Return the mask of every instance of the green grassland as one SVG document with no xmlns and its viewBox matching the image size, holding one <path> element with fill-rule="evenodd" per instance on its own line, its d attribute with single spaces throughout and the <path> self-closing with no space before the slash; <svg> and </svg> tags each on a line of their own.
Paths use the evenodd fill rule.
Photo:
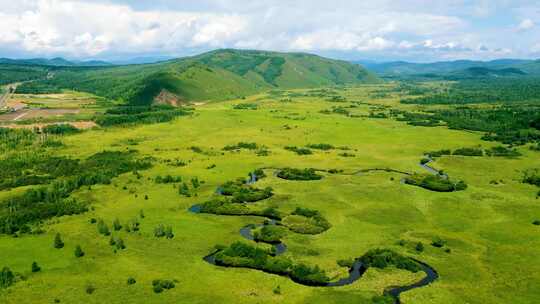
<svg viewBox="0 0 540 304">
<path fill-rule="evenodd" d="M 289 249 L 285 255 L 295 261 L 321 266 L 332 279 L 346 276 L 347 269 L 337 265 L 338 260 L 360 257 L 370 249 L 388 248 L 427 263 L 437 270 L 440 278 L 429 286 L 412 290 L 401 295 L 401 303 L 533 303 L 540 298 L 540 230 L 531 223 L 540 216 L 536 187 L 521 183 L 522 171 L 540 166 L 539 153 L 522 146 L 517 149 L 523 156 L 512 158 L 441 156 L 431 165 L 445 171 L 452 179 L 467 181 L 468 189 L 459 192 L 439 193 L 401 183 L 403 174 L 379 171 L 352 174 L 364 169 L 389 168 L 400 171 L 426 173 L 419 163 L 425 152 L 481 145 L 487 149 L 498 144 L 481 140 L 482 133 L 451 130 L 443 126 L 424 128 L 385 118 L 369 118 L 370 113 L 390 109 L 422 110 L 426 105 L 399 105 L 393 84 L 333 88 L 333 92 L 347 99 L 343 102 L 332 102 L 313 89 L 275 92 L 198 106 L 193 115 L 181 117 L 167 123 L 137 126 L 97 129 L 59 138 L 65 145 L 51 150 L 54 155 L 85 159 L 98 152 L 136 150 L 138 157 L 155 157 L 151 169 L 120 175 L 109 184 L 81 188 L 71 196 L 90 203 L 91 209 L 87 213 L 50 219 L 43 224 L 44 234 L 0 235 L 0 267 L 6 266 L 27 277 L 6 289 L 0 289 L 0 303 L 7 303 L 79 303 L 370 303 L 388 287 L 414 282 L 423 276 L 394 268 L 380 269 L 370 268 L 360 280 L 345 287 L 309 287 L 297 284 L 287 278 L 254 270 L 213 266 L 202 260 L 218 244 L 227 245 L 243 239 L 237 231 L 248 224 L 261 224 L 262 218 L 190 213 L 188 208 L 213 196 L 217 187 L 259 168 L 307 168 L 344 170 L 338 174 L 322 173 L 323 179 L 314 181 L 287 181 L 274 176 L 272 169 L 266 169 L 267 177 L 254 184 L 258 188 L 272 187 L 274 194 L 270 199 L 253 203 L 253 207 L 273 207 L 290 214 L 297 206 L 317 210 L 331 223 L 331 229 L 316 235 L 289 233 L 282 239 Z M 124 239 L 127 249 L 115 251 L 109 244 L 110 237 L 99 234 L 91 218 L 102 219 L 110 226 L 118 218 L 123 226 L 137 217 L 140 224 L 139 232 L 112 231 L 113 235 Z M 197 190 L 190 187 L 191 197 L 179 195 L 173 184 L 154 183 L 156 176 L 181 176 L 185 182 L 195 177 L 204 182 Z M 247 74 L 260 83 L 285 83 L 295 68 L 294 62 L 286 62 L 281 77 L 249 70 Z M 287 146 L 304 147 L 317 144 L 329 144 L 336 148 L 326 150 L 312 149 L 312 155 L 299 155 L 283 148 Z M 152 280 L 177 280 L 176 287 L 158 294 L 152 291 Z M 253 141 L 267 153 L 246 149 L 224 151 L 223 147 Z M 174 239 L 156 238 L 153 230 L 161 224 L 173 227 Z M 442 238 L 451 252 L 429 245 L 435 238 Z M 20 193 L 23 189 L 0 191 L 0 201 Z M 65 244 L 63 249 L 53 248 L 53 238 L 59 232 Z M 235 104 L 255 103 L 257 109 L 235 109 Z M 73 255 L 77 244 L 86 252 L 80 259 Z M 243 85 L 241 79 L 227 78 L 227 85 Z M 337 106 L 344 108 L 352 115 L 343 115 L 342 111 L 325 111 Z M 30 266 L 36 260 L 42 272 L 32 273 Z M 383 98 L 371 97 L 381 90 L 389 93 Z M 419 241 L 426 247 L 422 253 L 414 249 Z M 228 67 L 224 65 L 213 70 L 224 74 Z M 329 84 L 314 78 L 313 86 Z M 197 81 L 183 74 L 182 82 Z M 127 285 L 128 277 L 136 278 L 136 284 Z M 86 291 L 89 284 L 96 289 L 90 295 Z M 220 93 L 209 89 L 207 97 Z M 181 88 L 189 95 L 189 85 Z M 172 165 L 181 160 L 186 166 Z"/>
</svg>

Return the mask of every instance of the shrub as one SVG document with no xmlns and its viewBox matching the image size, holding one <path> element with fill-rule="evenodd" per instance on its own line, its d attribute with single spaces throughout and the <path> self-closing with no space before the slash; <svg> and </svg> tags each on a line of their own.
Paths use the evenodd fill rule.
<svg viewBox="0 0 540 304">
<path fill-rule="evenodd" d="M 117 240 L 116 238 L 115 245 L 117 250 L 124 250 L 126 247 L 124 242 L 123 239 L 119 238 Z"/>
<path fill-rule="evenodd" d="M 4 267 L 0 272 L 0 289 L 9 287 L 10 286 L 15 283 L 15 276 L 11 270 L 7 267 Z"/>
<path fill-rule="evenodd" d="M 415 247 L 415 250 L 418 252 L 423 252 L 424 250 L 424 245 L 420 242 L 419 241 Z"/>
<path fill-rule="evenodd" d="M 281 289 L 279 284 L 277 287 L 273 289 L 273 293 L 279 295 L 281 294 Z"/>
<path fill-rule="evenodd" d="M 91 284 L 88 284 L 85 289 L 86 293 L 90 295 L 90 294 L 95 293 L 93 292 L 97 289 Z"/>
<path fill-rule="evenodd" d="M 75 134 L 80 132 L 80 130 L 69 124 L 52 124 L 54 125 L 49 125 L 43 128 L 43 132 L 49 134 L 55 134 L 59 135 L 70 134 Z"/>
<path fill-rule="evenodd" d="M 250 142 L 240 142 L 234 145 L 229 145 L 225 146 L 222 150 L 226 151 L 230 151 L 244 149 L 251 150 L 255 150 L 259 148 L 257 144 L 258 143 Z"/>
<path fill-rule="evenodd" d="M 178 183 L 182 181 L 182 177 L 180 176 L 175 176 L 167 175 L 163 177 L 158 175 L 155 179 L 155 183 L 161 184 Z"/>
<path fill-rule="evenodd" d="M 122 225 L 121 225 L 119 220 L 117 217 L 113 222 L 113 229 L 116 231 L 118 231 L 122 229 Z"/>
<path fill-rule="evenodd" d="M 174 234 L 173 233 L 172 228 L 171 226 L 167 226 L 165 230 L 165 235 L 167 239 L 171 239 L 174 238 Z"/>
<path fill-rule="evenodd" d="M 353 265 L 355 261 L 353 260 L 355 259 L 340 259 L 342 260 L 338 260 L 337 263 L 340 267 L 343 267 L 352 268 Z"/>
<path fill-rule="evenodd" d="M 260 241 L 268 243 L 279 243 L 281 242 L 281 238 L 283 238 L 286 234 L 285 228 L 279 226 L 271 225 L 265 225 L 259 230 L 254 232 L 253 234 L 254 238 L 256 241 Z"/>
<path fill-rule="evenodd" d="M 241 103 L 236 105 L 235 106 L 234 104 L 233 109 L 240 110 L 257 110 L 258 108 L 257 104 L 251 103 Z"/>
<path fill-rule="evenodd" d="M 439 175 L 419 174 L 414 174 L 405 178 L 405 183 L 408 184 L 418 186 L 430 190 L 440 192 L 450 192 L 464 190 L 467 188 L 466 182 L 462 181 L 455 183 L 450 180 Z"/>
<path fill-rule="evenodd" d="M 110 235 L 110 231 L 108 226 L 107 225 L 104 221 L 100 219 L 97 224 L 97 228 L 98 232 L 99 233 L 105 236 L 109 236 Z"/>
<path fill-rule="evenodd" d="M 54 248 L 59 249 L 63 248 L 64 246 L 64 242 L 63 242 L 59 233 L 58 232 L 55 236 L 54 243 Z"/>
<path fill-rule="evenodd" d="M 435 237 L 432 241 L 431 245 L 438 248 L 442 248 L 446 243 L 447 242 L 439 237 Z"/>
<path fill-rule="evenodd" d="M 224 184 L 220 187 L 222 195 L 228 196 L 232 196 L 232 203 L 254 202 L 266 199 L 273 195 L 273 189 L 269 187 L 263 189 L 259 189 L 243 184 L 243 181 L 239 180 L 240 181 L 230 181 Z"/>
<path fill-rule="evenodd" d="M 186 197 L 191 197 L 191 196 L 188 185 L 184 182 L 179 188 L 179 194 Z"/>
<path fill-rule="evenodd" d="M 533 225 L 540 226 L 540 220 L 535 220 L 534 222 L 533 220 Z"/>
<path fill-rule="evenodd" d="M 428 158 L 423 158 L 420 160 L 420 164 L 423 165 L 424 165 L 430 162 L 431 160 Z"/>
<path fill-rule="evenodd" d="M 40 266 L 37 264 L 38 263 L 34 261 L 31 265 L 31 272 L 33 273 L 40 272 L 41 270 Z"/>
<path fill-rule="evenodd" d="M 77 245 L 75 249 L 74 256 L 75 254 L 75 257 L 79 258 L 84 256 L 85 254 L 80 245 Z"/>
<path fill-rule="evenodd" d="M 441 150 L 428 152 L 426 154 L 432 157 L 438 157 L 446 155 L 450 155 L 452 154 L 451 150 L 445 149 Z"/>
<path fill-rule="evenodd" d="M 315 149 L 320 150 L 332 150 L 336 148 L 333 145 L 321 143 L 322 144 L 311 144 L 307 145 L 307 148 Z"/>
<path fill-rule="evenodd" d="M 461 149 L 456 149 L 453 153 L 453 155 L 470 156 L 483 156 L 483 150 L 480 148 L 459 148 Z"/>
<path fill-rule="evenodd" d="M 285 150 L 288 150 L 294 152 L 299 155 L 310 155 L 314 153 L 309 149 L 307 148 L 301 148 L 294 146 L 287 146 L 286 145 Z"/>
<path fill-rule="evenodd" d="M 388 249 L 374 249 L 369 251 L 360 258 L 363 264 L 367 267 L 374 267 L 383 269 L 390 266 L 395 266 L 396 268 L 403 269 L 413 272 L 417 272 L 421 270 L 419 264 L 412 259 L 404 256 L 393 251 Z"/>
<path fill-rule="evenodd" d="M 502 157 L 518 157 L 522 155 L 520 152 L 515 149 L 510 149 L 503 146 L 495 146 L 497 147 L 493 147 L 486 151 L 487 156 Z"/>
<path fill-rule="evenodd" d="M 163 224 L 160 224 L 159 226 L 154 229 L 154 236 L 160 238 L 165 236 L 165 229 Z"/>
<path fill-rule="evenodd" d="M 374 296 L 371 300 L 373 304 L 392 304 L 396 303 L 395 299 L 390 295 L 384 295 L 380 296 Z"/>
<path fill-rule="evenodd" d="M 285 168 L 284 168 L 278 172 L 277 176 L 283 179 L 292 180 L 306 181 L 313 180 L 318 180 L 322 179 L 322 176 L 315 173 L 315 169 L 310 168 L 308 169 Z"/>
<path fill-rule="evenodd" d="M 173 281 L 167 280 L 161 280 L 157 279 L 159 280 L 153 280 L 152 283 L 153 287 L 153 291 L 156 293 L 160 293 L 166 290 L 170 289 L 175 288 L 175 285 Z"/>
<path fill-rule="evenodd" d="M 193 188 L 196 189 L 200 187 L 200 183 L 197 177 L 193 178 L 192 177 L 191 181 Z"/>
<path fill-rule="evenodd" d="M 310 285 L 323 285 L 329 282 L 330 280 L 324 271 L 317 266 L 311 267 L 304 264 L 293 265 L 292 271 L 290 275 L 292 279 L 298 282 Z"/>
<path fill-rule="evenodd" d="M 129 277 L 127 280 L 127 284 L 130 285 L 132 285 L 136 283 L 136 281 L 133 277 Z"/>
</svg>

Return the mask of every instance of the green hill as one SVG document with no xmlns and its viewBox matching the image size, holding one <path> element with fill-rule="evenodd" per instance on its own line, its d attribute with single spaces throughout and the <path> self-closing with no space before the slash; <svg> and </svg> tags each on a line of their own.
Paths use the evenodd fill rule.
<svg viewBox="0 0 540 304">
<path fill-rule="evenodd" d="M 299 53 L 284 53 L 260 51 L 251 51 L 226 49 L 213 51 L 196 56 L 178 59 L 154 64 L 88 68 L 74 67 L 54 68 L 55 78 L 44 81 L 44 84 L 60 89 L 71 89 L 90 92 L 97 95 L 134 104 L 151 104 L 158 96 L 178 102 L 191 101 L 210 101 L 234 98 L 278 88 L 280 89 L 306 88 L 337 85 L 381 82 L 378 78 L 360 66 L 343 61 L 333 60 L 314 55 Z"/>
</svg>

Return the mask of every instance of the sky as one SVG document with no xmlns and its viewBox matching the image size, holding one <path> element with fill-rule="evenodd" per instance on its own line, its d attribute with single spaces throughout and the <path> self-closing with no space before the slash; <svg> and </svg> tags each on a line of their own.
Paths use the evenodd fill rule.
<svg viewBox="0 0 540 304">
<path fill-rule="evenodd" d="M 463 59 L 490 60 L 500 58 L 540 58 L 540 0 L 480 0 L 476 1 L 458 0 L 383 0 L 373 1 L 351 0 L 163 0 L 93 0 L 0 0 L 0 57 L 20 58 L 41 57 L 63 57 L 71 59 L 91 59 L 116 60 L 156 56 L 181 57 L 219 48 L 255 49 L 281 51 L 308 52 L 339 59 L 384 61 L 401 60 L 424 62 Z"/>
</svg>

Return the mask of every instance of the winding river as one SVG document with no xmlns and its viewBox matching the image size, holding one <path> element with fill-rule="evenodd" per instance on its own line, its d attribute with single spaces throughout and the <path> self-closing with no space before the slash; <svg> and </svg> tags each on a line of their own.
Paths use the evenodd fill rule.
<svg viewBox="0 0 540 304">
<path fill-rule="evenodd" d="M 420 280 L 411 284 L 402 286 L 393 286 L 388 288 L 384 291 L 384 295 L 392 297 L 396 303 L 400 304 L 400 295 L 404 292 L 429 285 L 439 277 L 437 272 L 432 267 L 425 263 L 415 259 L 413 259 L 421 268 L 426 275 Z M 361 262 L 360 258 L 356 258 L 350 268 L 348 277 L 342 278 L 336 281 L 330 282 L 322 286 L 317 286 L 307 285 L 301 282 L 296 282 L 307 286 L 318 287 L 337 287 L 349 285 L 359 280 L 367 270 L 369 268 Z M 256 216 L 264 219 L 263 224 L 250 224 L 240 229 L 239 234 L 245 239 L 251 241 L 255 241 L 252 231 L 266 225 L 282 225 L 279 221 L 261 216 Z M 270 243 L 262 241 L 256 241 L 268 244 L 274 247 L 274 252 L 275 256 L 284 254 L 287 250 L 287 246 L 282 242 L 274 243 Z M 221 250 L 216 250 L 202 259 L 207 262 L 213 265 L 222 266 L 217 264 L 215 260 L 215 255 Z M 194 213 L 200 213 L 201 209 L 200 205 L 194 205 L 187 210 Z M 251 172 L 250 177 L 246 184 L 252 184 L 257 181 L 257 177 Z M 217 194 L 222 193 L 218 187 Z M 255 217 L 252 215 L 244 215 L 246 216 Z"/>
</svg>

